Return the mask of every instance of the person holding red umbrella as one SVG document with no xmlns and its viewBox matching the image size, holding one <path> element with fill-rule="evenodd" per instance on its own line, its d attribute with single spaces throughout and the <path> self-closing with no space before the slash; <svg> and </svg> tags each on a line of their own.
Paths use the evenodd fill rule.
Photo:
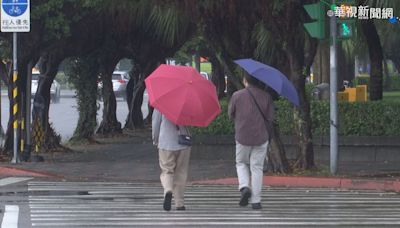
<svg viewBox="0 0 400 228">
<path fill-rule="evenodd" d="M 263 177 L 263 167 L 272 130 L 271 126 L 273 119 L 273 101 L 270 95 L 265 90 L 265 84 L 255 78 L 245 74 L 244 83 L 246 88 L 240 90 L 235 92 L 232 97 L 229 104 L 228 111 L 230 118 L 233 119 L 235 127 L 236 153 L 236 167 L 241 195 L 239 206 L 247 206 L 250 198 L 253 209 L 261 209 L 261 193 Z"/>
<path fill-rule="evenodd" d="M 184 66 L 175 66 L 162 64 L 146 78 L 145 82 L 150 104 L 154 109 L 152 122 L 153 138 L 154 144 L 158 146 L 159 152 L 159 160 L 161 171 L 160 179 L 164 189 L 164 201 L 163 208 L 168 211 L 171 209 L 171 201 L 173 195 L 177 210 L 185 210 L 184 201 L 184 193 L 187 177 L 191 147 L 191 141 L 190 134 L 186 126 L 191 126 L 204 127 L 209 125 L 221 111 L 215 87 L 213 83 L 203 78 L 198 71 L 192 67 Z"/>
<path fill-rule="evenodd" d="M 164 189 L 164 199 L 163 208 L 167 211 L 171 210 L 172 195 L 174 198 L 176 210 L 185 210 L 184 201 L 184 194 L 188 173 L 189 162 L 191 150 L 191 146 L 189 145 L 180 144 L 179 137 L 181 134 L 190 135 L 189 130 L 184 126 L 180 126 L 175 124 L 168 119 L 156 109 L 154 109 L 152 120 L 152 132 L 153 144 L 158 146 L 159 154 L 159 163 L 161 170 L 160 180 Z"/>
</svg>

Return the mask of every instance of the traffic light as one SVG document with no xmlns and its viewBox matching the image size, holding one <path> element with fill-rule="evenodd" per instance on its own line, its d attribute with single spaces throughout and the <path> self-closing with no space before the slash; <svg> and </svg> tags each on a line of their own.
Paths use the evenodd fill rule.
<svg viewBox="0 0 400 228">
<path fill-rule="evenodd" d="M 304 23 L 304 26 L 311 37 L 317 38 L 320 39 L 324 39 L 327 37 L 326 30 L 326 21 L 325 17 L 327 10 L 326 12 L 326 7 L 324 3 L 320 2 L 313 4 L 302 5 L 311 18 L 316 21 L 308 23 Z"/>
<path fill-rule="evenodd" d="M 352 37 L 354 34 L 354 21 L 346 20 L 338 20 L 337 27 L 337 38 L 340 39 L 344 39 Z"/>
<path fill-rule="evenodd" d="M 332 7 L 335 12 L 336 8 L 336 7 L 340 7 L 341 11 L 345 13 L 345 17 L 339 17 L 337 20 L 337 38 L 340 40 L 347 39 L 352 37 L 356 35 L 355 18 L 354 18 L 349 15 L 356 15 L 357 8 L 355 6 L 356 3 L 355 0 L 337 0 L 332 6 Z"/>
</svg>

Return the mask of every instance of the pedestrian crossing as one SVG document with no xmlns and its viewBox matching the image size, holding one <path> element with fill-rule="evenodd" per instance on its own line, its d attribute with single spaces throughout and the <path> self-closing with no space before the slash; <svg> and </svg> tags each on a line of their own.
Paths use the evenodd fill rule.
<svg viewBox="0 0 400 228">
<path fill-rule="evenodd" d="M 262 210 L 252 210 L 250 206 L 244 208 L 238 207 L 239 193 L 236 186 L 204 185 L 192 185 L 187 187 L 185 202 L 187 211 L 179 211 L 172 209 L 169 213 L 162 209 L 163 196 L 161 185 L 152 183 L 100 182 L 53 182 L 31 181 L 28 184 L 29 202 L 32 227 L 383 227 L 400 227 L 400 196 L 395 193 L 389 193 L 374 191 L 338 191 L 333 189 L 281 188 L 264 188 L 263 193 Z"/>
</svg>

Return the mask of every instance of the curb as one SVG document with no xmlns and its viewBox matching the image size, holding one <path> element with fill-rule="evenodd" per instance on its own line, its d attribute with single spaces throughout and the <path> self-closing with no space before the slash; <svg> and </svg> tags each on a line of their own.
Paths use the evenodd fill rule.
<svg viewBox="0 0 400 228">
<path fill-rule="evenodd" d="M 385 191 L 400 192 L 400 179 L 390 180 L 360 179 L 345 178 L 307 177 L 295 177 L 273 176 L 264 176 L 263 180 L 264 186 L 279 187 L 300 187 L 323 188 L 335 188 L 345 190 L 378 190 Z M 237 178 L 223 178 L 225 179 L 207 180 L 193 181 L 192 184 L 205 184 L 228 185 L 237 185 L 238 183 Z"/>
<path fill-rule="evenodd" d="M 2 166 L 4 167 L 0 167 L 0 175 L 9 176 L 22 176 L 41 177 L 57 177 L 59 176 L 49 173 L 41 172 L 30 170 L 19 168 L 10 167 Z"/>
</svg>

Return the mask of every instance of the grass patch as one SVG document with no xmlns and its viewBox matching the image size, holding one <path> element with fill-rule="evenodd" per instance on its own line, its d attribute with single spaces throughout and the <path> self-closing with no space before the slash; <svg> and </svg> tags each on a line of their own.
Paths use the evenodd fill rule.
<svg viewBox="0 0 400 228">
<path fill-rule="evenodd" d="M 205 72 L 209 74 L 210 76 L 212 69 L 212 67 L 210 62 L 201 62 L 200 69 L 201 72 Z M 195 63 L 193 61 L 192 63 L 192 67 L 195 67 Z"/>
<path fill-rule="evenodd" d="M 212 70 L 211 63 L 209 62 L 202 62 L 200 68 L 201 66 L 201 71 L 206 72 L 210 75 Z"/>
<path fill-rule="evenodd" d="M 393 91 L 389 92 L 384 92 L 383 95 L 383 100 L 390 101 L 395 101 L 400 102 L 400 91 Z"/>
</svg>

